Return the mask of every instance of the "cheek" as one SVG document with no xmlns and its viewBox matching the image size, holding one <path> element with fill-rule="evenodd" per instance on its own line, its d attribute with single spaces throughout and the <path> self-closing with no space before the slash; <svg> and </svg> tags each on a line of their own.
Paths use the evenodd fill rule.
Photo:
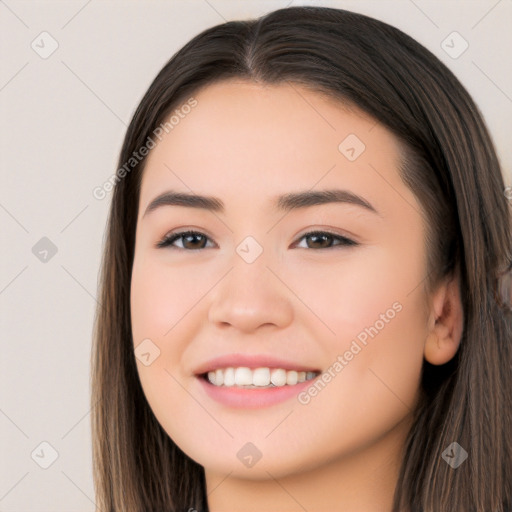
<svg viewBox="0 0 512 512">
<path fill-rule="evenodd" d="M 183 424 L 170 420 L 178 413 L 182 419 L 187 417 L 189 408 L 194 408 L 195 403 L 183 386 L 186 379 L 182 358 L 190 339 L 196 335 L 199 324 L 193 319 L 199 308 L 198 301 L 208 288 L 205 282 L 200 286 L 201 277 L 187 274 L 186 280 L 180 272 L 154 261 L 150 261 L 142 255 L 135 259 L 131 278 L 131 324 L 135 351 L 137 356 L 137 346 L 145 342 L 150 352 L 159 354 L 149 365 L 145 365 L 137 357 L 136 362 L 139 378 L 145 396 L 155 416 L 171 437 L 183 435 Z"/>
<path fill-rule="evenodd" d="M 134 267 L 131 286 L 131 317 L 133 337 L 135 346 L 144 338 L 161 338 L 172 325 L 171 322 L 175 309 L 176 295 L 173 291 L 173 287 L 165 279 L 155 266 L 148 266 L 142 267 Z"/>
<path fill-rule="evenodd" d="M 331 307 L 332 326 L 336 334 L 330 343 L 329 352 L 343 357 L 342 369 L 338 372 L 335 385 L 331 389 L 331 399 L 341 404 L 352 403 L 354 416 L 361 415 L 355 424 L 364 424 L 371 416 L 381 428 L 392 425 L 401 415 L 412 411 L 416 401 L 423 362 L 423 349 L 427 331 L 427 317 L 425 307 L 425 300 L 421 283 L 424 277 L 423 255 L 419 251 L 416 256 L 410 253 L 406 259 L 395 252 L 383 252 L 380 258 L 373 258 L 370 265 L 363 257 L 356 263 L 358 267 L 340 278 L 336 305 Z M 349 396 L 355 392 L 359 398 L 355 401 Z M 338 421 L 344 421 L 341 415 Z"/>
<path fill-rule="evenodd" d="M 288 268 L 288 281 L 298 275 L 302 276 L 295 289 L 306 304 L 310 306 L 330 332 L 311 315 L 308 325 L 318 324 L 315 336 L 327 356 L 326 365 L 334 376 L 327 386 L 329 390 L 318 401 L 318 413 L 331 402 L 342 405 L 352 403 L 355 410 L 362 408 L 385 421 L 413 408 L 419 384 L 423 360 L 423 349 L 427 331 L 425 301 L 421 284 L 425 276 L 425 266 L 421 230 L 417 229 L 407 241 L 407 251 L 397 243 L 388 247 L 373 247 L 364 249 L 333 266 L 317 267 L 314 273 L 301 271 L 298 266 Z M 354 402 L 353 393 L 361 397 Z M 366 420 L 360 416 L 361 424 Z M 338 420 L 344 422 L 342 415 Z"/>
<path fill-rule="evenodd" d="M 408 251 L 395 247 L 370 247 L 329 255 L 322 263 L 320 258 L 313 262 L 302 259 L 290 259 L 289 263 L 279 270 L 283 280 L 290 285 L 306 309 L 301 305 L 297 309 L 305 313 L 297 316 L 299 321 L 308 323 L 312 329 L 316 321 L 318 329 L 311 338 L 316 338 L 321 331 L 328 340 L 330 330 L 333 348 L 342 348 L 343 344 L 359 335 L 364 339 L 364 332 L 376 324 L 379 331 L 390 323 L 399 324 L 394 317 L 406 317 L 403 313 L 397 313 L 397 309 L 406 309 L 417 312 L 421 319 L 423 312 L 423 298 L 420 293 L 421 283 L 425 277 L 423 257 L 421 252 L 422 244 L 407 247 Z"/>
<path fill-rule="evenodd" d="M 148 256 L 142 252 L 135 258 L 132 272 L 130 296 L 131 324 L 134 348 L 137 355 L 137 347 L 148 339 L 156 346 L 155 350 L 159 355 L 149 367 L 136 360 L 140 378 L 147 396 L 156 402 L 160 400 L 163 389 L 172 388 L 179 394 L 181 389 L 171 375 L 181 382 L 188 377 L 189 366 L 183 363 L 192 340 L 197 339 L 206 325 L 207 311 L 207 294 L 222 274 L 213 269 L 208 265 L 199 266 L 193 270 L 186 269 L 178 264 L 171 265 L 159 258 L 160 254 Z"/>
<path fill-rule="evenodd" d="M 131 315 L 132 329 L 135 345 L 145 338 L 166 339 L 173 335 L 172 331 L 176 329 L 198 301 L 207 288 L 208 280 L 196 272 L 186 272 L 186 278 L 181 270 L 161 264 L 157 259 L 152 260 L 142 257 L 135 260 L 132 274 L 131 287 Z"/>
<path fill-rule="evenodd" d="M 385 288 L 382 294 L 365 301 L 364 294 L 344 296 L 343 300 L 353 315 L 348 323 L 351 329 L 345 329 L 345 323 L 340 320 L 334 325 L 336 336 L 323 336 L 325 351 L 330 354 L 326 361 L 323 377 L 318 385 L 310 387 L 300 399 L 303 408 L 302 413 L 313 423 L 315 418 L 329 418 L 316 434 L 332 441 L 325 449 L 324 457 L 334 446 L 341 451 L 350 446 L 367 443 L 390 431 L 401 421 L 411 414 L 416 403 L 423 362 L 423 342 L 425 335 L 425 318 L 423 312 L 421 292 L 417 291 L 407 296 Z M 344 434 L 342 439 L 338 438 L 340 430 Z"/>
<path fill-rule="evenodd" d="M 171 374 L 181 381 L 181 376 L 176 372 L 181 368 L 180 361 L 181 347 L 186 339 L 182 334 L 182 330 L 187 324 L 186 310 L 188 306 L 187 287 L 183 291 L 174 278 L 175 273 L 167 272 L 155 263 L 148 264 L 141 258 L 135 260 L 131 279 L 131 326 L 138 373 L 144 393 L 155 414 L 166 409 L 165 401 L 178 396 L 180 391 Z M 150 352 L 149 361 L 144 361 L 142 354 Z M 169 394 L 161 392 L 169 389 Z M 178 294 L 177 289 L 182 290 Z"/>
</svg>

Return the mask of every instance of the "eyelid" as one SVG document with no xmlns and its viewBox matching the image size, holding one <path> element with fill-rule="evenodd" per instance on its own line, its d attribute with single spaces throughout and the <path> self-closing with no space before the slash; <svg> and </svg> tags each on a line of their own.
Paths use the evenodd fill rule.
<svg viewBox="0 0 512 512">
<path fill-rule="evenodd" d="M 314 251 L 333 249 L 339 247 L 354 247 L 360 245 L 355 236 L 338 233 L 336 228 L 310 228 L 296 237 L 292 245 L 295 246 L 308 236 L 319 234 L 325 234 L 331 236 L 334 240 L 338 240 L 340 243 L 324 248 L 313 249 L 305 248 Z M 194 249 L 184 249 L 171 245 L 176 241 L 189 234 L 204 236 L 208 241 L 212 241 L 217 246 L 212 237 L 206 233 L 199 229 L 193 228 L 179 228 L 166 234 L 155 246 L 157 248 L 166 248 L 177 249 L 182 251 L 193 252 L 200 251 L 209 247 Z"/>
<path fill-rule="evenodd" d="M 193 252 L 204 249 L 184 249 L 170 245 L 173 243 L 188 234 L 201 235 L 208 239 L 208 241 L 213 241 L 213 238 L 206 233 L 198 229 L 192 228 L 178 228 L 178 230 L 174 230 L 168 233 L 160 240 L 156 243 L 155 248 L 168 248 L 181 250 L 191 252 Z M 213 243 L 217 245 L 214 241 Z"/>
<path fill-rule="evenodd" d="M 304 236 L 309 235 L 316 233 L 323 233 L 327 234 L 344 239 L 349 240 L 355 244 L 360 244 L 359 237 L 345 230 L 332 226 L 325 225 L 321 227 L 308 228 L 295 237 L 296 241 L 300 241 Z"/>
<path fill-rule="evenodd" d="M 321 249 L 308 249 L 311 250 L 324 250 L 333 249 L 337 247 L 352 247 L 360 245 L 353 237 L 349 237 L 345 235 L 337 233 L 333 231 L 326 229 L 314 229 L 308 231 L 297 237 L 296 241 L 291 246 L 295 246 L 300 243 L 308 236 L 311 236 L 317 234 L 324 234 L 330 236 L 335 240 L 342 242 L 329 247 Z"/>
</svg>

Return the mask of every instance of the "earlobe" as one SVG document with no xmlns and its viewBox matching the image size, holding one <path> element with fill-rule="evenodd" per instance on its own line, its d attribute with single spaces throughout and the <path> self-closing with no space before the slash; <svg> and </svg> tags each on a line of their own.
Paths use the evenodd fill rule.
<svg viewBox="0 0 512 512">
<path fill-rule="evenodd" d="M 431 313 L 429 321 L 429 332 L 425 341 L 424 348 L 424 356 L 427 361 L 434 365 L 441 365 L 446 363 L 454 357 L 459 347 L 462 336 L 463 328 L 463 310 L 459 286 L 459 280 L 457 276 L 453 276 L 450 280 L 443 283 L 435 292 L 432 300 Z"/>
</svg>

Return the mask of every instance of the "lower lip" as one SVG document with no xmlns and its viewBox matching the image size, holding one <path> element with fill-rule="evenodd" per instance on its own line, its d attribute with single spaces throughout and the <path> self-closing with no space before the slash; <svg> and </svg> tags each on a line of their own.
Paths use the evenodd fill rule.
<svg viewBox="0 0 512 512">
<path fill-rule="evenodd" d="M 246 389 L 234 386 L 230 387 L 220 386 L 216 386 L 212 384 L 206 379 L 202 377 L 197 377 L 206 393 L 209 397 L 218 402 L 229 407 L 254 409 L 266 407 L 283 402 L 297 396 L 300 392 L 311 385 L 316 379 L 316 378 L 293 385 L 287 385 L 280 387 L 257 389 Z"/>
</svg>

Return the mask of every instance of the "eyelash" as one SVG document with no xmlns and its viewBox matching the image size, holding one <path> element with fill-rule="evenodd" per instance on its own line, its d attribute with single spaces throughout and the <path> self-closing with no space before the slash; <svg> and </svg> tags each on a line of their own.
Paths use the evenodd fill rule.
<svg viewBox="0 0 512 512">
<path fill-rule="evenodd" d="M 200 251 L 206 248 L 191 249 L 181 248 L 173 246 L 172 245 L 175 241 L 189 235 L 199 235 L 208 238 L 210 238 L 200 232 L 191 230 L 181 231 L 182 232 L 171 233 L 165 236 L 161 241 L 156 244 L 156 248 L 167 248 L 165 247 L 193 252 Z M 357 242 L 346 237 L 326 231 L 310 231 L 312 232 L 305 233 L 298 241 L 313 235 L 326 235 L 341 242 L 339 244 L 325 248 L 313 249 L 311 250 L 320 250 L 333 249 L 337 247 L 353 247 L 359 245 Z"/>
</svg>

